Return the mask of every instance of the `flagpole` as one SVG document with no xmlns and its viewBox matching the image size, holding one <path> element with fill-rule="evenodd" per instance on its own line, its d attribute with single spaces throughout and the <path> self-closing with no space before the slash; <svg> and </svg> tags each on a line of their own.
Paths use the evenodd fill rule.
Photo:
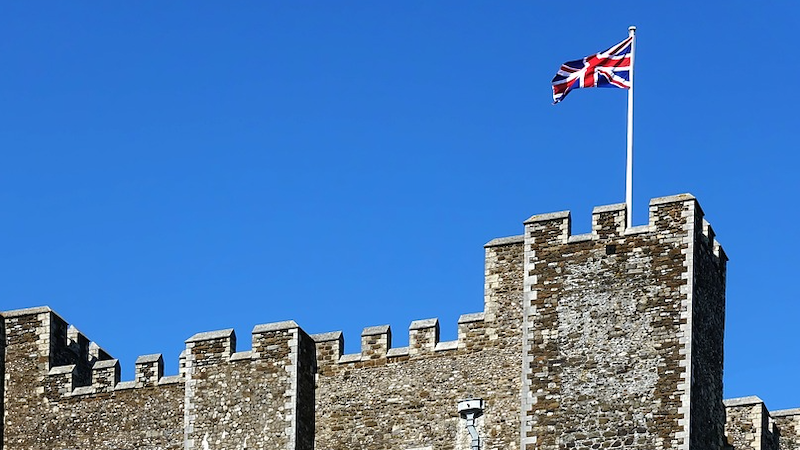
<svg viewBox="0 0 800 450">
<path fill-rule="evenodd" d="M 635 26 L 629 26 L 629 37 L 633 38 L 631 44 L 631 60 L 629 76 L 630 86 L 628 93 L 627 130 L 627 153 L 626 176 L 626 197 L 627 219 L 627 226 L 629 229 L 632 225 L 632 189 L 633 155 L 633 93 L 634 69 L 635 47 Z"/>
</svg>

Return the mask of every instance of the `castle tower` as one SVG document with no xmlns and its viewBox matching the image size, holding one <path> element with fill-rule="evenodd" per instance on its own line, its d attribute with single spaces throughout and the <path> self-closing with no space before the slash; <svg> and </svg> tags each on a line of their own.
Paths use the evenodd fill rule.
<svg viewBox="0 0 800 450">
<path fill-rule="evenodd" d="M 724 442 L 725 411 L 722 401 L 722 370 L 726 256 L 714 239 L 714 235 L 694 197 L 687 194 L 651 200 L 649 225 L 627 228 L 625 204 L 594 208 L 591 234 L 571 236 L 569 212 L 535 215 L 525 222 L 523 333 L 522 450 L 603 448 L 693 450 L 721 449 Z"/>
</svg>

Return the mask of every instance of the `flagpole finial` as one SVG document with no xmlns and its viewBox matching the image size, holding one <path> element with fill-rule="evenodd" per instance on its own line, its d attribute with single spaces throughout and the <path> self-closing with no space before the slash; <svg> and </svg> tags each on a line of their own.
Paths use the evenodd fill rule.
<svg viewBox="0 0 800 450">
<path fill-rule="evenodd" d="M 630 25 L 628 31 L 629 29 L 629 35 L 633 35 L 634 34 L 636 30 L 636 26 Z"/>
</svg>

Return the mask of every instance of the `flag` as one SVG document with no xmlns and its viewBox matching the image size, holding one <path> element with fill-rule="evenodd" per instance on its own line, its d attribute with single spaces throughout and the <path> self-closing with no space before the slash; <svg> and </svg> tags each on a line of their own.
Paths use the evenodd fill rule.
<svg viewBox="0 0 800 450">
<path fill-rule="evenodd" d="M 553 95 L 553 104 L 562 101 L 571 90 L 579 88 L 600 87 L 614 87 L 627 89 L 631 87 L 630 79 L 631 63 L 631 52 L 633 37 L 629 35 L 627 39 L 606 50 L 579 60 L 563 63 L 552 81 Z"/>
</svg>

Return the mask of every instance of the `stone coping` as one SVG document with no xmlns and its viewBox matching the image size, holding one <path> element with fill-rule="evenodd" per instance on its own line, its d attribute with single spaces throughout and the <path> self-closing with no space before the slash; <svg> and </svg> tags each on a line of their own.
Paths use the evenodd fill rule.
<svg viewBox="0 0 800 450">
<path fill-rule="evenodd" d="M 115 367 L 115 366 L 119 365 L 119 363 L 118 359 L 110 359 L 108 360 L 102 360 L 98 361 L 92 366 L 92 370 L 111 368 Z"/>
<path fill-rule="evenodd" d="M 443 351 L 454 350 L 458 349 L 458 343 L 457 339 L 452 341 L 446 341 L 437 343 L 435 347 L 434 351 Z"/>
<path fill-rule="evenodd" d="M 419 329 L 432 328 L 438 326 L 438 318 L 433 318 L 429 319 L 418 320 L 412 321 L 411 325 L 409 326 L 409 330 L 415 330 Z"/>
<path fill-rule="evenodd" d="M 392 348 L 387 351 L 387 358 L 394 357 L 408 356 L 409 354 L 409 347 L 400 347 L 396 348 Z"/>
<path fill-rule="evenodd" d="M 115 385 L 114 390 L 121 390 L 132 389 L 136 388 L 136 382 L 134 381 L 123 381 L 125 382 L 120 382 Z"/>
<path fill-rule="evenodd" d="M 90 395 L 98 393 L 95 386 L 90 385 L 88 386 L 79 386 L 74 388 L 71 393 L 66 393 L 65 396 L 75 396 Z M 158 386 L 180 384 L 185 382 L 185 378 L 181 375 L 173 375 L 171 376 L 164 376 L 159 379 L 157 383 Z M 142 387 L 134 380 L 126 381 L 119 382 L 114 386 L 112 391 L 121 391 L 137 389 Z M 63 366 L 67 368 L 71 366 Z M 51 370 L 51 375 L 53 374 Z"/>
<path fill-rule="evenodd" d="M 688 200 L 697 200 L 692 194 L 688 193 L 679 194 L 670 196 L 660 197 L 651 199 L 649 203 L 650 206 L 654 206 L 667 203 L 671 203 L 680 202 Z"/>
<path fill-rule="evenodd" d="M 170 376 L 164 376 L 158 381 L 158 385 L 162 385 L 177 384 L 183 383 L 185 380 L 184 376 L 180 375 L 174 375 Z"/>
<path fill-rule="evenodd" d="M 791 409 L 787 409 L 772 411 L 770 413 L 771 416 L 776 417 L 782 417 L 800 415 L 800 408 L 793 408 Z"/>
<path fill-rule="evenodd" d="M 94 387 L 92 386 L 80 386 L 82 387 L 77 387 L 73 390 L 71 394 L 76 396 L 79 395 L 93 394 L 94 392 Z"/>
<path fill-rule="evenodd" d="M 319 333 L 310 335 L 311 339 L 318 343 L 320 342 L 324 342 L 338 340 L 342 338 L 343 332 L 341 331 L 332 331 L 334 332 Z"/>
<path fill-rule="evenodd" d="M 39 306 L 37 307 L 33 307 L 0 312 L 3 317 L 8 318 L 18 317 L 20 316 L 37 314 L 50 312 L 57 316 L 61 318 L 59 315 L 48 306 Z"/>
<path fill-rule="evenodd" d="M 231 355 L 230 360 L 231 361 L 247 360 L 252 359 L 253 354 L 252 350 L 250 350 L 246 351 L 236 352 Z"/>
<path fill-rule="evenodd" d="M 571 235 L 568 239 L 568 243 L 590 241 L 598 237 L 596 236 L 598 235 L 591 233 L 584 233 L 586 234 Z"/>
<path fill-rule="evenodd" d="M 465 314 L 461 315 L 458 320 L 458 324 L 477 322 L 485 320 L 485 312 L 475 313 Z"/>
<path fill-rule="evenodd" d="M 158 362 L 159 360 L 163 360 L 162 354 L 159 353 L 157 354 L 141 355 L 136 359 L 135 364 L 142 364 L 147 363 Z"/>
<path fill-rule="evenodd" d="M 184 342 L 187 343 L 216 339 L 230 338 L 235 335 L 234 329 L 230 328 L 228 329 L 205 332 L 198 333 L 194 335 Z"/>
<path fill-rule="evenodd" d="M 499 246 L 521 243 L 525 242 L 524 241 L 524 235 L 518 235 L 514 236 L 496 238 L 491 240 L 485 244 L 484 243 L 484 248 Z"/>
<path fill-rule="evenodd" d="M 58 366 L 54 367 L 49 370 L 48 375 L 57 375 L 61 374 L 72 373 L 76 367 L 73 363 L 73 365 Z"/>
<path fill-rule="evenodd" d="M 382 325 L 378 326 L 373 326 L 364 328 L 361 335 L 364 336 L 368 336 L 384 334 L 388 333 L 390 329 L 390 325 Z"/>
<path fill-rule="evenodd" d="M 731 407 L 747 405 L 751 405 L 765 402 L 757 396 L 749 396 L 743 397 L 723 400 L 724 407 Z"/>
<path fill-rule="evenodd" d="M 293 320 L 284 321 L 266 324 L 257 325 L 253 328 L 252 333 L 255 334 L 268 332 L 285 330 L 290 329 L 299 328 L 298 324 Z"/>
<path fill-rule="evenodd" d="M 624 236 L 646 233 L 652 231 L 653 228 L 648 224 L 645 225 L 633 226 L 625 229 L 623 233 Z"/>
<path fill-rule="evenodd" d="M 556 212 L 534 215 L 527 219 L 523 224 L 527 224 L 534 223 L 544 221 L 555 220 L 569 218 L 570 216 L 570 211 L 559 211 L 561 212 Z"/>
<path fill-rule="evenodd" d="M 362 357 L 361 353 L 356 353 L 354 354 L 350 354 L 342 355 L 339 359 L 339 363 L 345 363 L 356 362 L 361 361 L 361 357 Z"/>
<path fill-rule="evenodd" d="M 599 206 L 593 208 L 592 214 L 597 214 L 607 212 L 611 212 L 625 210 L 627 206 L 626 203 L 618 203 L 614 204 Z"/>
</svg>

